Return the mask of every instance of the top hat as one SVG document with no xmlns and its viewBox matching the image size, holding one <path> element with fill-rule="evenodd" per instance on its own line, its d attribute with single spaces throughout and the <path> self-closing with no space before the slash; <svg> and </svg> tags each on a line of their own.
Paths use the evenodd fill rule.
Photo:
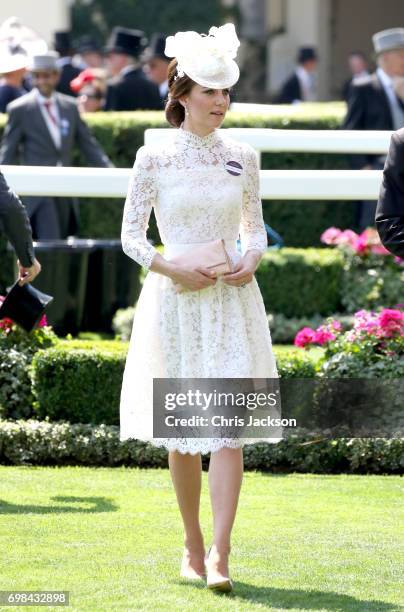
<svg viewBox="0 0 404 612">
<path fill-rule="evenodd" d="M 8 293 L 0 308 L 0 319 L 8 317 L 23 328 L 28 332 L 32 331 L 44 314 L 46 307 L 53 299 L 53 297 L 41 292 L 28 283 L 22 286 L 19 285 L 18 279 Z"/>
<path fill-rule="evenodd" d="M 170 60 L 165 54 L 166 36 L 161 33 L 156 32 L 151 35 L 149 45 L 145 50 L 143 56 L 144 61 L 148 61 L 153 58 L 159 58 L 164 60 L 168 63 Z"/>
<path fill-rule="evenodd" d="M 56 31 L 54 34 L 54 40 L 53 45 L 55 49 L 61 54 L 67 53 L 71 51 L 72 45 L 71 36 L 69 31 Z"/>
<path fill-rule="evenodd" d="M 130 29 L 117 26 L 113 29 L 105 50 L 106 54 L 113 52 L 125 54 L 134 57 L 138 57 L 144 49 L 147 44 L 147 39 L 144 32 L 140 30 Z"/>
<path fill-rule="evenodd" d="M 372 38 L 375 53 L 378 54 L 389 51 L 401 49 L 404 49 L 404 28 L 401 27 L 384 30 L 376 33 L 372 36 Z"/>
<path fill-rule="evenodd" d="M 100 44 L 96 39 L 96 38 L 90 35 L 84 35 L 79 38 L 77 45 L 77 52 L 81 54 L 89 52 L 95 52 L 102 53 L 102 48 Z"/>
<path fill-rule="evenodd" d="M 53 51 L 49 51 L 48 53 L 41 55 L 34 55 L 31 59 L 30 63 L 29 68 L 31 72 L 44 71 L 61 71 L 58 62 L 59 54 Z"/>
<path fill-rule="evenodd" d="M 318 58 L 316 51 L 313 47 L 301 47 L 298 52 L 297 60 L 299 64 L 300 63 L 301 63 L 312 60 L 317 60 Z"/>
</svg>

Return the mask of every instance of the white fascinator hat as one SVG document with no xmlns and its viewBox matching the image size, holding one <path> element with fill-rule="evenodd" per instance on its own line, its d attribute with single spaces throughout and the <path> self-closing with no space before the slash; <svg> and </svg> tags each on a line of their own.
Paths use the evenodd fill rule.
<svg viewBox="0 0 404 612">
<path fill-rule="evenodd" d="M 240 74 L 239 68 L 234 60 L 240 43 L 235 30 L 234 24 L 228 23 L 220 27 L 211 27 L 208 35 L 201 35 L 194 31 L 178 32 L 174 35 L 166 38 L 165 55 L 169 57 L 175 57 L 177 61 L 177 78 L 186 75 L 201 86 L 217 89 L 228 88 L 232 86 L 238 81 Z"/>
</svg>

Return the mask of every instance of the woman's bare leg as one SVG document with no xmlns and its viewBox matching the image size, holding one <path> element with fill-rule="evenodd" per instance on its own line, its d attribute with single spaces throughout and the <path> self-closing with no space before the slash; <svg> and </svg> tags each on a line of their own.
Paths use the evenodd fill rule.
<svg viewBox="0 0 404 612">
<path fill-rule="evenodd" d="M 235 518 L 243 475 L 243 448 L 229 448 L 225 447 L 211 454 L 208 477 L 213 515 L 213 539 L 211 552 L 209 556 L 209 570 L 212 574 L 213 580 L 223 577 L 228 577 L 228 557 L 231 546 L 231 533 Z"/>
<path fill-rule="evenodd" d="M 183 521 L 185 534 L 184 539 L 185 548 L 181 571 L 181 575 L 187 575 L 191 577 L 204 574 L 204 558 L 205 552 L 202 532 L 199 520 L 199 509 L 200 505 L 202 464 L 200 452 L 195 455 L 188 454 L 182 454 L 177 451 L 170 451 L 168 458 L 170 471 Z"/>
</svg>

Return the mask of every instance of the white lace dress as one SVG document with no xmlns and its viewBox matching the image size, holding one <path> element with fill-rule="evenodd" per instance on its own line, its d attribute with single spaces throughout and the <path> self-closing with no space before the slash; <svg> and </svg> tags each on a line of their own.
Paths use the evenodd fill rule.
<svg viewBox="0 0 404 612">
<path fill-rule="evenodd" d="M 278 374 L 263 300 L 256 279 L 242 287 L 228 286 L 219 277 L 215 285 L 199 290 L 176 293 L 171 278 L 149 270 L 137 303 L 122 386 L 120 409 L 120 441 L 133 438 L 185 453 L 206 453 L 216 451 L 225 446 L 234 448 L 259 441 L 274 443 L 283 438 L 153 438 L 153 378 L 277 378 Z M 173 137 L 163 144 L 143 146 L 138 150 L 124 208 L 122 231 L 122 246 L 126 254 L 148 269 L 157 250 L 146 239 L 149 217 L 153 206 L 166 259 L 200 243 L 224 238 L 234 262 L 243 256 L 236 250 L 236 240 L 240 236 L 242 255 L 250 248 L 265 252 L 267 242 L 259 190 L 259 170 L 254 148 L 226 137 L 217 129 L 204 138 L 181 128 L 173 130 Z"/>
</svg>

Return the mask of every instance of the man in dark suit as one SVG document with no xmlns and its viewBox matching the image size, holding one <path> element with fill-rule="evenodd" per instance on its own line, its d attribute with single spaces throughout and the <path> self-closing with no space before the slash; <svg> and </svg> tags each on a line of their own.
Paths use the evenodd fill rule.
<svg viewBox="0 0 404 612">
<path fill-rule="evenodd" d="M 59 53 L 60 57 L 57 62 L 60 69 L 60 74 L 58 83 L 56 89 L 59 92 L 76 98 L 77 94 L 70 89 L 70 82 L 80 74 L 84 66 L 75 66 L 72 60 L 73 51 L 71 42 L 70 33 L 66 31 L 59 31 L 54 33 L 54 47 L 57 53 Z"/>
<path fill-rule="evenodd" d="M 41 266 L 35 256 L 32 240 L 32 234 L 29 219 L 25 208 L 18 197 L 8 186 L 2 173 L 0 171 L 0 221 L 7 238 L 13 246 L 17 254 L 20 277 L 20 285 L 32 282 L 41 270 Z"/>
<path fill-rule="evenodd" d="M 376 72 L 355 82 L 351 87 L 348 102 L 348 111 L 342 127 L 351 130 L 397 130 L 404 126 L 404 100 L 399 89 L 400 79 L 404 78 L 404 28 L 395 28 L 377 33 L 373 36 L 374 49 L 377 55 L 378 68 Z M 352 159 L 352 168 L 357 169 L 382 169 L 386 160 L 386 156 L 364 155 L 354 155 Z M 374 225 L 376 201 L 362 202 L 359 209 L 358 220 L 359 230 L 363 230 L 369 225 Z"/>
<path fill-rule="evenodd" d="M 364 53 L 360 51 L 352 51 L 348 57 L 348 63 L 349 69 L 351 76 L 345 82 L 342 89 L 342 98 L 348 102 L 350 89 L 353 83 L 360 79 L 364 77 L 369 76 L 368 66 L 368 62 L 366 57 Z"/>
<path fill-rule="evenodd" d="M 33 57 L 32 71 L 35 87 L 31 92 L 11 103 L 7 108 L 9 116 L 0 150 L 0 164 L 14 164 L 18 157 L 24 165 L 58 166 L 71 166 L 73 149 L 77 145 L 84 154 L 91 166 L 112 167 L 113 165 L 93 136 L 79 115 L 76 100 L 54 91 L 59 77 L 55 54 L 51 52 L 47 54 Z M 69 198 L 58 198 L 37 196 L 24 199 L 37 239 L 52 239 L 65 238 L 76 233 L 78 229 L 79 215 L 78 202 Z"/>
<path fill-rule="evenodd" d="M 315 49 L 311 47 L 303 47 L 298 50 L 297 62 L 298 64 L 294 72 L 286 81 L 283 85 L 274 103 L 285 104 L 295 103 L 305 101 L 312 101 L 316 100 L 316 90 L 315 77 L 318 61 L 317 55 Z"/>
<path fill-rule="evenodd" d="M 165 56 L 166 35 L 157 32 L 152 34 L 149 45 L 144 52 L 142 58 L 146 68 L 148 77 L 159 87 L 160 96 L 163 104 L 167 101 L 168 91 L 168 66 L 172 58 Z"/>
<path fill-rule="evenodd" d="M 111 37 L 105 51 L 107 55 L 107 64 L 113 77 L 108 85 L 105 110 L 112 111 L 151 110 L 162 110 L 163 105 L 157 85 L 148 79 L 141 66 L 140 57 L 147 43 L 147 39 L 142 31 L 117 27 L 112 30 Z"/>
<path fill-rule="evenodd" d="M 389 152 L 383 172 L 383 178 L 376 210 L 376 227 L 383 245 L 392 253 L 404 259 L 404 128 L 393 133 L 390 146 Z"/>
</svg>

